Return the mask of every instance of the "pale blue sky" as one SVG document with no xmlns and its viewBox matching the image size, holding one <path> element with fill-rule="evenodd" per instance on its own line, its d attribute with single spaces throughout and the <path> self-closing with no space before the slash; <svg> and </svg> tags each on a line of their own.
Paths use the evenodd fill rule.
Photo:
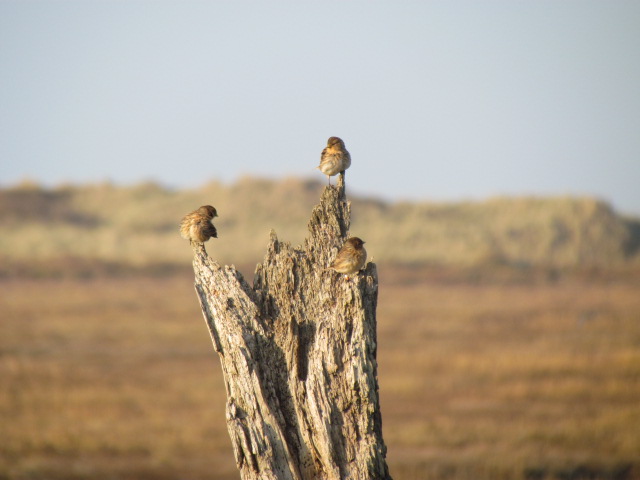
<svg viewBox="0 0 640 480">
<path fill-rule="evenodd" d="M 174 187 L 193 187 L 215 178 L 228 182 L 242 175 L 323 177 L 315 168 L 328 136 L 342 136 L 354 160 L 346 178 L 351 192 L 394 199 L 454 200 L 513 194 L 597 195 L 624 212 L 640 214 L 640 1 L 414 1 L 292 2 L 92 1 L 0 1 L 0 185 L 11 185 L 26 177 L 48 184 L 111 181 L 128 184 L 149 179 Z"/>
</svg>

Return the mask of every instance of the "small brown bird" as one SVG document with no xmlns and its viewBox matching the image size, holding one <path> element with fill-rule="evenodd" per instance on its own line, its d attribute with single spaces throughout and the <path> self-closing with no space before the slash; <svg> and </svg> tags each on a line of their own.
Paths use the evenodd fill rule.
<svg viewBox="0 0 640 480">
<path fill-rule="evenodd" d="M 352 237 L 347 240 L 338 253 L 335 259 L 329 267 L 333 269 L 337 272 L 345 274 L 346 278 L 349 279 L 349 275 L 357 273 L 364 267 L 367 256 L 367 252 L 363 246 L 365 242 L 357 237 Z"/>
<path fill-rule="evenodd" d="M 327 146 L 323 149 L 319 166 L 317 168 L 328 177 L 329 185 L 331 185 L 330 178 L 338 173 L 343 172 L 351 166 L 351 158 L 349 152 L 347 151 L 343 140 L 337 137 L 330 137 L 327 142 Z"/>
<path fill-rule="evenodd" d="M 217 212 L 215 208 L 209 205 L 205 205 L 190 213 L 184 216 L 180 224 L 180 233 L 183 238 L 188 240 L 192 243 L 203 243 L 207 241 L 212 237 L 217 238 L 217 231 L 215 227 L 212 223 L 213 218 L 217 217 Z"/>
</svg>

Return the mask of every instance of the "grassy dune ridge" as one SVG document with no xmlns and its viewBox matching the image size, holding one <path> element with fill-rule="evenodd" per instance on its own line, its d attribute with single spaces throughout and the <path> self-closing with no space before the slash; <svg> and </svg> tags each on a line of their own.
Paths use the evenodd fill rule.
<svg viewBox="0 0 640 480">
<path fill-rule="evenodd" d="M 310 210 L 317 203 L 323 183 L 294 178 L 275 181 L 246 177 L 229 186 L 215 181 L 193 190 L 171 190 L 150 182 L 122 188 L 108 183 L 91 185 L 65 186 L 49 189 L 27 184 L 0 190 L 0 253 L 5 275 L 12 265 L 68 263 L 120 264 L 147 267 L 152 265 L 181 266 L 190 264 L 191 250 L 177 233 L 177 225 L 184 214 L 203 204 L 213 204 L 221 215 L 216 221 L 220 239 L 210 242 L 209 250 L 220 262 L 244 265 L 258 263 L 268 242 L 269 230 L 273 227 L 280 238 L 299 245 L 304 239 Z M 352 233 L 366 239 L 369 253 L 378 262 L 461 267 L 495 265 L 527 267 L 573 268 L 577 267 L 626 268 L 640 265 L 640 219 L 621 218 L 605 203 L 596 199 L 567 197 L 541 198 L 529 197 L 495 198 L 480 202 L 436 203 L 387 202 L 349 195 L 352 205 Z"/>
</svg>

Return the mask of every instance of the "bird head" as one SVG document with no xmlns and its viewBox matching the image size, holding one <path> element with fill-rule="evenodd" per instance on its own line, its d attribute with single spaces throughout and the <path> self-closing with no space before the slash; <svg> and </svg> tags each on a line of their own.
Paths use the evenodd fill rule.
<svg viewBox="0 0 640 480">
<path fill-rule="evenodd" d="M 333 136 L 329 138 L 327 142 L 327 146 L 331 147 L 332 146 L 340 146 L 344 148 L 344 143 L 342 139 L 338 137 L 333 137 Z"/>
<path fill-rule="evenodd" d="M 362 248 L 362 246 L 367 242 L 365 242 L 361 239 L 358 237 L 352 237 L 347 240 L 348 244 L 349 242 L 354 248 L 358 249 Z"/>
<path fill-rule="evenodd" d="M 209 218 L 213 218 L 217 217 L 217 212 L 215 208 L 213 206 L 209 205 L 204 205 L 206 206 L 201 206 L 198 210 L 198 212 L 205 216 Z"/>
</svg>

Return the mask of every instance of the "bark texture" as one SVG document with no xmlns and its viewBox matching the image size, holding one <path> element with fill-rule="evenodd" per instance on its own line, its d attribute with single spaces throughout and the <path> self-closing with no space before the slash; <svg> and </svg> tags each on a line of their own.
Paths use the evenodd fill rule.
<svg viewBox="0 0 640 480">
<path fill-rule="evenodd" d="M 221 266 L 208 256 L 203 246 L 194 246 L 195 286 L 214 347 L 221 360 L 227 395 L 226 420 L 242 480 L 290 479 L 390 479 L 385 459 L 386 448 L 383 442 L 378 394 L 376 351 L 376 313 L 378 282 L 375 264 L 369 262 L 361 273 L 348 280 L 328 267 L 347 237 L 350 223 L 350 206 L 345 199 L 344 176 L 340 174 L 337 186 L 325 188 L 308 224 L 309 234 L 303 246 L 295 248 L 278 240 L 273 230 L 264 262 L 256 267 L 253 288 L 233 266 Z"/>
</svg>

